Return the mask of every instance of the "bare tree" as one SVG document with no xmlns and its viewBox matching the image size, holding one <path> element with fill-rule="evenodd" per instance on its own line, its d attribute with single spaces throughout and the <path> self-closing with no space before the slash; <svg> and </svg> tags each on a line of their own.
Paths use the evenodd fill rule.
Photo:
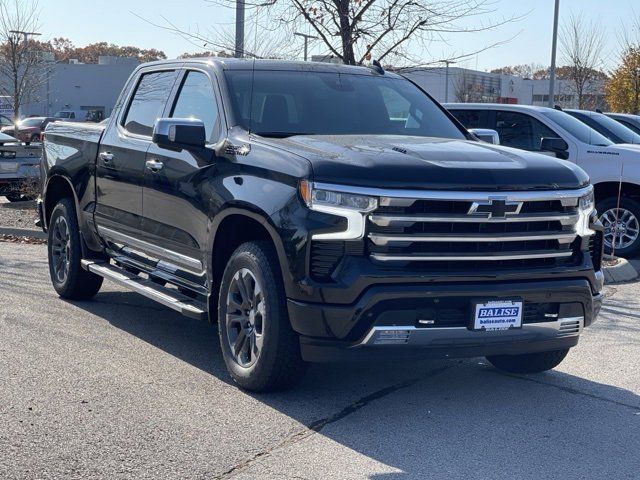
<svg viewBox="0 0 640 480">
<path fill-rule="evenodd" d="M 13 108 L 14 121 L 17 122 L 20 112 L 20 107 L 35 96 L 46 81 L 47 71 L 49 64 L 44 54 L 37 49 L 38 42 L 31 40 L 28 34 L 36 32 L 39 26 L 38 16 L 39 12 L 37 0 L 0 0 L 0 94 L 11 97 Z"/>
<path fill-rule="evenodd" d="M 497 0 L 246 0 L 245 4 L 251 17 L 246 20 L 248 39 L 245 43 L 245 55 L 251 57 L 291 57 L 299 53 L 301 46 L 292 41 L 294 32 L 304 32 L 316 36 L 323 54 L 334 57 L 345 64 L 361 64 L 372 58 L 391 63 L 419 64 L 434 63 L 432 54 L 429 63 L 422 60 L 436 41 L 445 44 L 449 35 L 471 33 L 493 29 L 503 24 L 517 20 L 523 16 L 497 17 Z M 200 47 L 233 50 L 233 32 L 225 28 L 203 33 L 196 30 L 185 30 L 165 19 L 165 25 L 158 25 L 191 40 Z M 445 57 L 452 59 L 464 58 L 505 42 L 501 42 L 476 48 L 473 53 L 451 54 Z M 203 0 L 217 6 L 235 8 L 235 0 Z M 270 47 L 268 52 L 264 52 L 265 47 Z"/>
<path fill-rule="evenodd" d="M 567 22 L 563 25 L 560 36 L 560 48 L 563 61 L 567 68 L 567 80 L 569 81 L 571 93 L 577 97 L 579 109 L 585 108 L 585 100 L 589 98 L 594 83 L 602 79 L 598 77 L 602 60 L 602 52 L 604 48 L 604 33 L 601 27 L 592 21 L 587 23 L 582 17 L 572 13 Z"/>
<path fill-rule="evenodd" d="M 499 85 L 493 85 L 491 81 L 487 81 L 487 78 L 472 71 L 463 69 L 457 74 L 454 86 L 455 94 L 457 102 L 466 103 L 493 103 L 497 102 L 500 94 Z"/>
</svg>

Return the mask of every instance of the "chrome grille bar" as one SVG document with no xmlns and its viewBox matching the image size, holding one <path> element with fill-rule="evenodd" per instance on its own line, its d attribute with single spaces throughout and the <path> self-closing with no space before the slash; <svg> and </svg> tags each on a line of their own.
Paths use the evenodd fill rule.
<svg viewBox="0 0 640 480">
<path fill-rule="evenodd" d="M 573 255 L 573 251 L 544 251 L 532 252 L 489 253 L 480 255 L 476 254 L 469 255 L 465 254 L 457 254 L 454 256 L 440 254 L 398 255 L 392 254 L 372 253 L 371 258 L 376 261 L 381 262 L 404 262 L 427 261 L 439 261 L 443 262 L 456 261 L 494 261 L 517 260 L 542 259 L 549 258 L 565 258 Z"/>
<path fill-rule="evenodd" d="M 407 244 L 419 242 L 453 242 L 457 243 L 470 242 L 488 243 L 489 242 L 513 242 L 543 240 L 558 240 L 559 243 L 570 243 L 576 238 L 576 234 L 571 232 L 554 232 L 550 233 L 512 234 L 477 235 L 473 234 L 462 235 L 452 235 L 448 234 L 438 235 L 386 235 L 375 233 L 371 233 L 367 236 L 375 245 L 384 246 L 391 244 Z"/>
<path fill-rule="evenodd" d="M 369 216 L 369 221 L 378 226 L 384 227 L 389 226 L 407 226 L 418 223 L 502 223 L 559 221 L 562 225 L 572 225 L 578 222 L 579 216 L 576 214 L 567 214 L 559 213 L 557 214 L 524 214 L 502 218 L 494 218 L 487 216 L 460 214 L 455 214 L 447 215 L 443 214 L 435 215 L 397 215 L 375 214 Z"/>
</svg>

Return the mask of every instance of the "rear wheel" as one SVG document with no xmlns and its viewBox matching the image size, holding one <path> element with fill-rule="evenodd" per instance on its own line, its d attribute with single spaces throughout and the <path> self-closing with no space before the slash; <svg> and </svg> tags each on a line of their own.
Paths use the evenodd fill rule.
<svg viewBox="0 0 640 480">
<path fill-rule="evenodd" d="M 240 387 L 257 392 L 283 389 L 294 385 L 302 376 L 305 370 L 305 364 L 301 359 L 298 335 L 291 328 L 286 307 L 286 300 L 277 256 L 272 246 L 266 242 L 247 242 L 238 247 L 231 257 L 224 272 L 220 288 L 218 314 L 219 338 L 224 359 L 229 372 L 234 380 Z"/>
<path fill-rule="evenodd" d="M 71 199 L 65 198 L 60 201 L 53 210 L 49 224 L 48 235 L 48 255 L 50 276 L 55 290 L 62 298 L 75 299 L 88 299 L 94 296 L 99 290 L 102 284 L 103 278 L 85 270 L 81 266 L 82 255 L 81 242 L 74 204 Z"/>
<path fill-rule="evenodd" d="M 597 208 L 600 216 L 600 220 L 604 228 L 604 243 L 606 253 L 612 253 L 615 249 L 615 254 L 623 257 L 637 255 L 640 251 L 640 203 L 634 199 L 626 197 L 621 197 L 619 204 L 617 198 L 613 197 L 604 200 L 598 203 Z"/>
<path fill-rule="evenodd" d="M 564 360 L 570 349 L 562 349 L 553 351 L 524 354 L 518 355 L 504 355 L 486 356 L 487 360 L 498 369 L 511 373 L 526 374 L 538 373 L 550 370 L 558 366 Z"/>
<path fill-rule="evenodd" d="M 40 141 L 40 135 L 36 133 L 35 133 L 31 135 L 30 140 L 31 143 L 35 143 Z"/>
</svg>

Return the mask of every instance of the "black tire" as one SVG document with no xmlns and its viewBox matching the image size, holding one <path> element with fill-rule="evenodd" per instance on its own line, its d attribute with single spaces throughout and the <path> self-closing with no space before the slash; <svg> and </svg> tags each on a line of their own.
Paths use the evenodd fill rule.
<svg viewBox="0 0 640 480">
<path fill-rule="evenodd" d="M 538 373 L 550 370 L 558 366 L 564 360 L 570 349 L 563 349 L 561 350 L 515 355 L 504 355 L 486 356 L 487 360 L 495 367 L 506 372 L 521 374 L 529 374 Z"/>
<path fill-rule="evenodd" d="M 241 388 L 256 392 L 273 391 L 289 388 L 298 382 L 306 370 L 306 366 L 301 357 L 298 335 L 292 330 L 288 316 L 282 278 L 276 253 L 268 242 L 259 241 L 243 243 L 233 253 L 224 271 L 220 287 L 218 307 L 219 338 L 224 360 L 231 377 Z M 232 350 L 232 344 L 242 346 L 236 355 Z M 250 293 L 241 294 L 253 290 L 253 300 L 244 300 Z M 246 347 L 246 362 L 242 361 Z M 255 354 L 253 345 L 259 345 Z"/>
<path fill-rule="evenodd" d="M 53 286 L 61 298 L 80 300 L 92 298 L 99 290 L 103 281 L 102 277 L 87 271 L 81 267 L 82 254 L 81 239 L 73 200 L 64 197 L 54 208 L 50 219 L 48 233 L 48 249 L 49 271 Z M 68 238 L 61 236 L 58 226 L 62 227 L 62 222 L 66 222 L 68 230 Z M 67 269 L 63 276 L 57 266 Z M 59 258 L 64 263 L 67 267 L 60 266 Z M 64 247 L 59 246 L 64 243 Z"/>
<path fill-rule="evenodd" d="M 5 196 L 9 202 L 17 202 L 27 200 L 24 196 L 18 193 L 11 193 L 13 194 L 9 194 L 5 195 Z"/>
<path fill-rule="evenodd" d="M 31 144 L 32 143 L 36 143 L 40 141 L 40 135 L 38 134 L 33 134 L 30 139 Z"/>
<path fill-rule="evenodd" d="M 640 202 L 634 199 L 622 196 L 620 199 L 619 209 L 630 212 L 636 218 L 630 222 L 625 228 L 634 229 L 640 228 Z M 607 214 L 607 212 L 614 212 L 618 207 L 618 201 L 617 197 L 609 197 L 597 203 L 597 210 L 601 221 L 606 228 L 611 223 L 606 219 L 613 217 Z M 615 254 L 622 257 L 633 257 L 640 253 L 640 231 L 635 240 L 629 245 L 622 247 L 616 245 Z M 612 254 L 611 241 L 605 242 L 605 253 Z M 605 240 L 609 231 L 607 228 L 605 234 Z M 621 220 L 620 212 L 617 219 Z"/>
</svg>

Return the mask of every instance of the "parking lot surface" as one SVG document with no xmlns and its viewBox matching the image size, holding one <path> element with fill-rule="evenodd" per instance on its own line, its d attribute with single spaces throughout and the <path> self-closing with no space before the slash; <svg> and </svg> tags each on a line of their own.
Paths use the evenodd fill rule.
<svg viewBox="0 0 640 480">
<path fill-rule="evenodd" d="M 482 359 L 439 361 L 393 361 L 373 364 L 312 366 L 302 384 L 292 391 L 265 395 L 248 394 L 231 385 L 218 348 L 215 326 L 189 319 L 107 282 L 92 302 L 70 302 L 59 299 L 49 284 L 45 246 L 0 243 L 0 478 L 167 478 L 426 479 L 499 479 L 594 478 L 637 479 L 640 466 L 640 284 L 636 283 L 606 287 L 606 303 L 597 325 L 586 330 L 580 343 L 556 371 L 530 376 L 500 374 Z"/>
</svg>

